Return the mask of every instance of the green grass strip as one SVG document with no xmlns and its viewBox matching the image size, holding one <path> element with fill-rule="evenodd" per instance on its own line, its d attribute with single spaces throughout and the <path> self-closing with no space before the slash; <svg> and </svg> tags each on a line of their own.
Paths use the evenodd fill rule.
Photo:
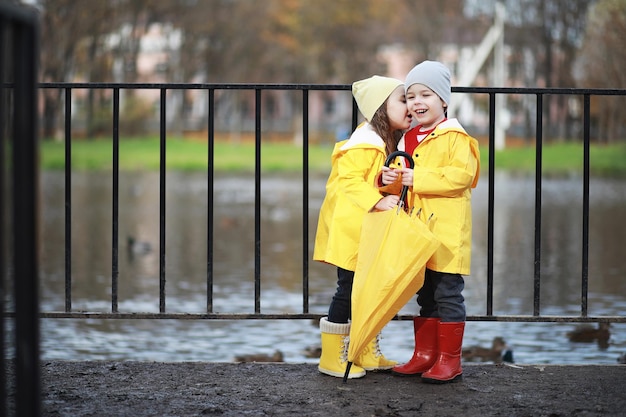
<svg viewBox="0 0 626 417">
<path fill-rule="evenodd" d="M 194 171 L 208 169 L 208 146 L 206 141 L 174 138 L 167 138 L 166 143 L 166 166 L 168 170 Z M 120 140 L 119 153 L 119 166 L 122 171 L 158 170 L 160 161 L 160 142 L 158 138 L 134 138 Z M 112 170 L 113 141 L 109 139 L 81 140 L 72 141 L 72 169 L 80 171 L 97 170 Z M 542 169 L 544 173 L 579 173 L 583 171 L 583 145 L 578 143 L 545 144 L 542 150 Z M 265 172 L 297 172 L 302 170 L 303 162 L 303 147 L 295 144 L 271 142 L 261 144 L 261 169 Z M 215 143 L 214 170 L 219 171 L 253 171 L 255 166 L 255 144 L 250 142 L 235 143 L 219 141 Z M 592 174 L 607 176 L 626 176 L 626 142 L 609 145 L 590 145 L 590 169 Z M 496 151 L 495 158 L 496 169 L 526 172 L 534 172 L 536 151 L 534 146 L 514 147 L 503 150 Z M 63 142 L 46 140 L 41 143 L 41 167 L 45 170 L 57 170 L 65 168 L 65 146 Z M 327 173 L 330 169 L 330 159 L 333 143 L 309 145 L 309 172 Z M 481 146 L 481 165 L 483 171 L 487 172 L 489 152 L 487 146 Z"/>
</svg>

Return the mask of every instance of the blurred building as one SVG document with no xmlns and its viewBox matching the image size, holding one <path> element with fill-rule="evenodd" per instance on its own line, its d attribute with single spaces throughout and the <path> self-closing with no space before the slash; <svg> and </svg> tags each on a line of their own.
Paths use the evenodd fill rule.
<svg viewBox="0 0 626 417">
<path fill-rule="evenodd" d="M 451 69 L 453 86 L 528 86 L 527 79 L 537 77 L 532 70 L 536 64 L 532 53 L 522 53 L 523 65 L 530 73 L 507 71 L 513 54 L 504 37 L 502 25 L 498 36 L 492 22 L 482 22 L 482 26 L 473 21 L 468 23 L 473 29 L 461 27 L 446 31 L 446 36 L 436 50 L 440 51 L 437 56 L 427 58 L 441 61 Z M 148 84 L 174 82 L 171 69 L 179 63 L 180 33 L 165 24 L 152 24 L 142 37 L 135 65 L 136 82 Z M 352 128 L 352 97 L 349 90 L 339 91 L 310 91 L 308 106 L 308 130 L 311 142 L 330 142 L 347 138 Z M 261 99 L 262 131 L 267 140 L 289 140 L 300 141 L 302 137 L 302 92 L 295 90 L 262 90 Z M 231 140 L 243 140 L 254 136 L 256 112 L 255 94 L 253 90 L 231 89 L 215 89 L 215 131 Z M 166 97 L 168 129 L 176 134 L 206 137 L 207 123 L 210 106 L 207 89 L 168 89 Z M 488 96 L 455 94 L 449 116 L 459 118 L 462 124 L 476 136 L 486 136 L 488 129 Z M 532 97 L 502 97 L 498 107 L 501 111 L 498 123 L 502 132 L 507 128 L 512 135 L 524 136 L 524 129 L 534 125 L 534 102 L 528 102 Z M 402 79 L 405 75 L 421 59 L 410 47 L 400 44 L 386 46 L 379 51 L 379 59 L 387 64 L 386 75 Z M 147 131 L 158 131 L 160 90 L 156 88 L 146 88 L 132 92 L 133 107 L 142 106 L 148 109 L 139 121 Z M 123 81 L 124 64 L 120 58 L 113 64 L 114 80 Z M 124 108 L 127 92 L 122 90 L 120 108 Z M 74 108 L 80 108 L 83 97 L 78 94 Z M 196 77 L 191 83 L 205 83 L 201 77 Z M 112 41 L 125 35 L 121 33 L 111 35 Z M 122 118 L 131 116 L 123 113 Z M 474 74 L 467 79 L 467 73 Z"/>
</svg>

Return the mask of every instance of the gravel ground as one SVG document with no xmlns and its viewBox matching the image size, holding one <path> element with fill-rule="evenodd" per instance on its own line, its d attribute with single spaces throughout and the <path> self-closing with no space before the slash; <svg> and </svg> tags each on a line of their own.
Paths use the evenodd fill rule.
<svg viewBox="0 0 626 417">
<path fill-rule="evenodd" d="M 585 366 L 464 364 L 464 378 L 462 382 L 443 385 L 423 384 L 418 377 L 395 377 L 389 373 L 368 373 L 364 378 L 343 383 L 341 379 L 320 374 L 313 364 L 259 363 L 213 363 L 185 362 L 181 363 L 92 361 L 53 361 L 42 364 L 42 416 L 295 416 L 592 416 L 626 416 L 626 365 Z M 13 387 L 9 383 L 9 406 L 14 416 Z M 9 367 L 9 381 L 13 380 L 13 368 Z"/>
</svg>

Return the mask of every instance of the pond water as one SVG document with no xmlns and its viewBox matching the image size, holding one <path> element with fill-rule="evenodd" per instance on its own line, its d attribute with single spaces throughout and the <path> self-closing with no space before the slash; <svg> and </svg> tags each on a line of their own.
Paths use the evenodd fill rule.
<svg viewBox="0 0 626 417">
<path fill-rule="evenodd" d="M 282 352 L 286 362 L 317 362 L 307 356 L 306 349 L 319 345 L 318 324 L 307 320 L 151 320 L 43 319 L 42 324 L 42 359 L 192 361 L 232 361 L 235 355 Z M 166 216 L 166 307 L 168 312 L 204 312 L 206 307 L 208 186 L 205 173 L 167 173 Z M 302 220 L 303 200 L 301 176 L 266 176 L 262 178 L 261 271 L 261 313 L 302 312 Z M 119 268 L 119 312 L 159 312 L 159 177 L 157 172 L 120 173 Z M 534 177 L 498 173 L 495 178 L 494 281 L 494 315 L 532 315 L 534 262 Z M 214 189 L 214 312 L 254 313 L 254 176 L 217 174 Z M 541 261 L 541 315 L 579 315 L 582 268 L 582 179 L 577 176 L 544 179 L 543 187 Z M 111 175 L 100 173 L 75 173 L 72 178 L 72 309 L 111 312 L 111 252 L 112 186 Z M 626 236 L 626 180 L 591 179 L 588 315 L 594 316 L 625 315 L 626 308 L 626 260 L 622 237 Z M 616 363 L 617 356 L 626 351 L 626 324 L 613 324 L 609 348 L 568 342 L 566 334 L 575 324 L 467 322 L 464 345 L 490 346 L 493 337 L 502 336 L 513 349 L 516 363 L 561 363 L 565 364 Z M 42 175 L 42 214 L 41 309 L 48 312 L 64 310 L 64 173 L 45 171 Z M 474 224 L 472 274 L 466 278 L 465 298 L 469 316 L 486 314 L 488 179 L 484 177 L 473 195 Z M 310 261 L 310 313 L 325 314 L 335 288 L 336 273 L 334 267 Z M 407 321 L 393 321 L 383 330 L 382 349 L 388 358 L 407 361 L 413 350 L 412 324 Z M 324 195 L 325 177 L 311 177 L 309 188 L 309 248 L 312 253 L 318 210 Z M 129 236 L 151 247 L 140 252 L 127 248 Z M 401 311 L 404 315 L 418 312 L 414 299 Z"/>
</svg>

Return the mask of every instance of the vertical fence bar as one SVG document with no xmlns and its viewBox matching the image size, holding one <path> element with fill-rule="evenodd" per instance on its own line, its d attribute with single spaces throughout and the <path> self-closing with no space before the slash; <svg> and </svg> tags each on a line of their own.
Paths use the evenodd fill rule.
<svg viewBox="0 0 626 417">
<path fill-rule="evenodd" d="M 541 262 L 541 249 L 542 193 L 542 165 L 543 113 L 543 94 L 537 94 L 536 101 L 536 157 L 535 180 L 535 218 L 534 241 L 534 267 L 533 290 L 533 316 L 540 316 Z"/>
<path fill-rule="evenodd" d="M 308 116 L 309 106 L 309 90 L 305 88 L 302 91 L 303 106 L 302 104 L 303 120 L 302 132 L 303 138 L 303 208 L 302 212 L 303 220 L 302 230 L 303 238 L 303 268 L 302 272 L 303 278 L 303 313 L 309 313 L 309 222 L 309 134 L 309 120 Z"/>
<path fill-rule="evenodd" d="M 585 93 L 584 97 L 583 114 L 584 119 L 583 123 L 584 135 L 584 159 L 583 188 L 583 219 L 582 232 L 583 236 L 582 249 L 581 306 L 581 315 L 585 318 L 588 314 L 588 282 L 589 228 L 589 191 L 590 169 L 590 95 Z"/>
<path fill-rule="evenodd" d="M 5 240 L 11 235 L 5 227 L 8 223 L 5 219 L 5 201 L 9 200 L 8 186 L 5 190 L 5 171 L 9 165 L 5 153 L 5 131 L 8 112 L 5 100 L 9 97 L 5 93 L 5 65 L 0 65 L 0 228 L 0 296 L 0 329 L 0 416 L 4 416 L 8 415 L 7 405 L 6 401 L 7 397 L 7 380 L 6 367 L 7 351 L 5 325 L 5 301 L 6 288 L 5 281 L 8 277 L 7 268 L 5 257 Z M 5 33 L 8 32 L 8 22 L 5 16 L 0 16 L 0 61 L 4 62 L 9 56 L 5 48 Z"/>
<path fill-rule="evenodd" d="M 487 294 L 486 313 L 488 316 L 493 315 L 493 283 L 494 245 L 494 211 L 495 169 L 495 125 L 496 97 L 494 92 L 489 93 L 489 176 L 488 199 L 488 227 L 487 258 Z"/>
<path fill-rule="evenodd" d="M 16 416 L 39 416 L 41 402 L 39 348 L 39 286 L 38 277 L 39 267 L 38 244 L 38 194 L 39 166 L 37 132 L 37 98 L 36 87 L 38 46 L 39 32 L 34 14 L 28 22 L 19 22 L 15 27 L 13 42 L 13 70 L 15 82 L 14 95 L 13 183 L 14 253 L 15 332 L 16 342 Z"/>
<path fill-rule="evenodd" d="M 352 121 L 351 119 L 352 127 L 352 132 L 356 129 L 358 121 L 358 112 L 359 114 L 358 106 L 355 99 L 353 97 L 352 99 Z"/>
<path fill-rule="evenodd" d="M 208 107 L 209 111 L 208 118 L 208 147 L 207 188 L 208 186 L 207 195 L 207 280 L 206 289 L 207 293 L 206 308 L 207 313 L 213 313 L 213 256 L 214 234 L 214 199 L 214 140 L 215 120 L 214 116 L 215 94 L 215 89 L 211 88 L 208 91 Z"/>
<path fill-rule="evenodd" d="M 254 310 L 256 314 L 260 313 L 260 305 L 261 289 L 260 280 L 261 264 L 260 260 L 261 252 L 261 229 L 260 225 L 261 221 L 260 215 L 261 205 L 261 89 L 256 87 L 255 92 L 255 244 L 254 253 L 255 261 L 254 260 L 255 269 L 254 276 L 255 290 Z"/>
<path fill-rule="evenodd" d="M 113 155 L 112 168 L 113 172 L 112 197 L 112 268 L 111 287 L 112 285 L 111 296 L 112 312 L 118 313 L 118 301 L 119 255 L 119 119 L 120 105 L 119 107 L 120 92 L 119 88 L 113 88 Z"/>
<path fill-rule="evenodd" d="M 166 310 L 166 276 L 165 272 L 166 234 L 165 226 L 166 212 L 166 157 L 166 89 L 161 87 L 160 92 L 160 182 L 160 206 L 159 229 L 160 234 L 159 243 L 159 311 L 163 314 Z"/>
<path fill-rule="evenodd" d="M 71 117 L 71 87 L 65 88 L 65 111 L 64 118 L 65 140 L 65 168 L 64 172 L 65 188 L 65 225 L 64 229 L 65 237 L 65 246 L 64 250 L 65 258 L 65 311 L 70 312 L 72 308 L 72 214 L 72 140 Z"/>
</svg>

